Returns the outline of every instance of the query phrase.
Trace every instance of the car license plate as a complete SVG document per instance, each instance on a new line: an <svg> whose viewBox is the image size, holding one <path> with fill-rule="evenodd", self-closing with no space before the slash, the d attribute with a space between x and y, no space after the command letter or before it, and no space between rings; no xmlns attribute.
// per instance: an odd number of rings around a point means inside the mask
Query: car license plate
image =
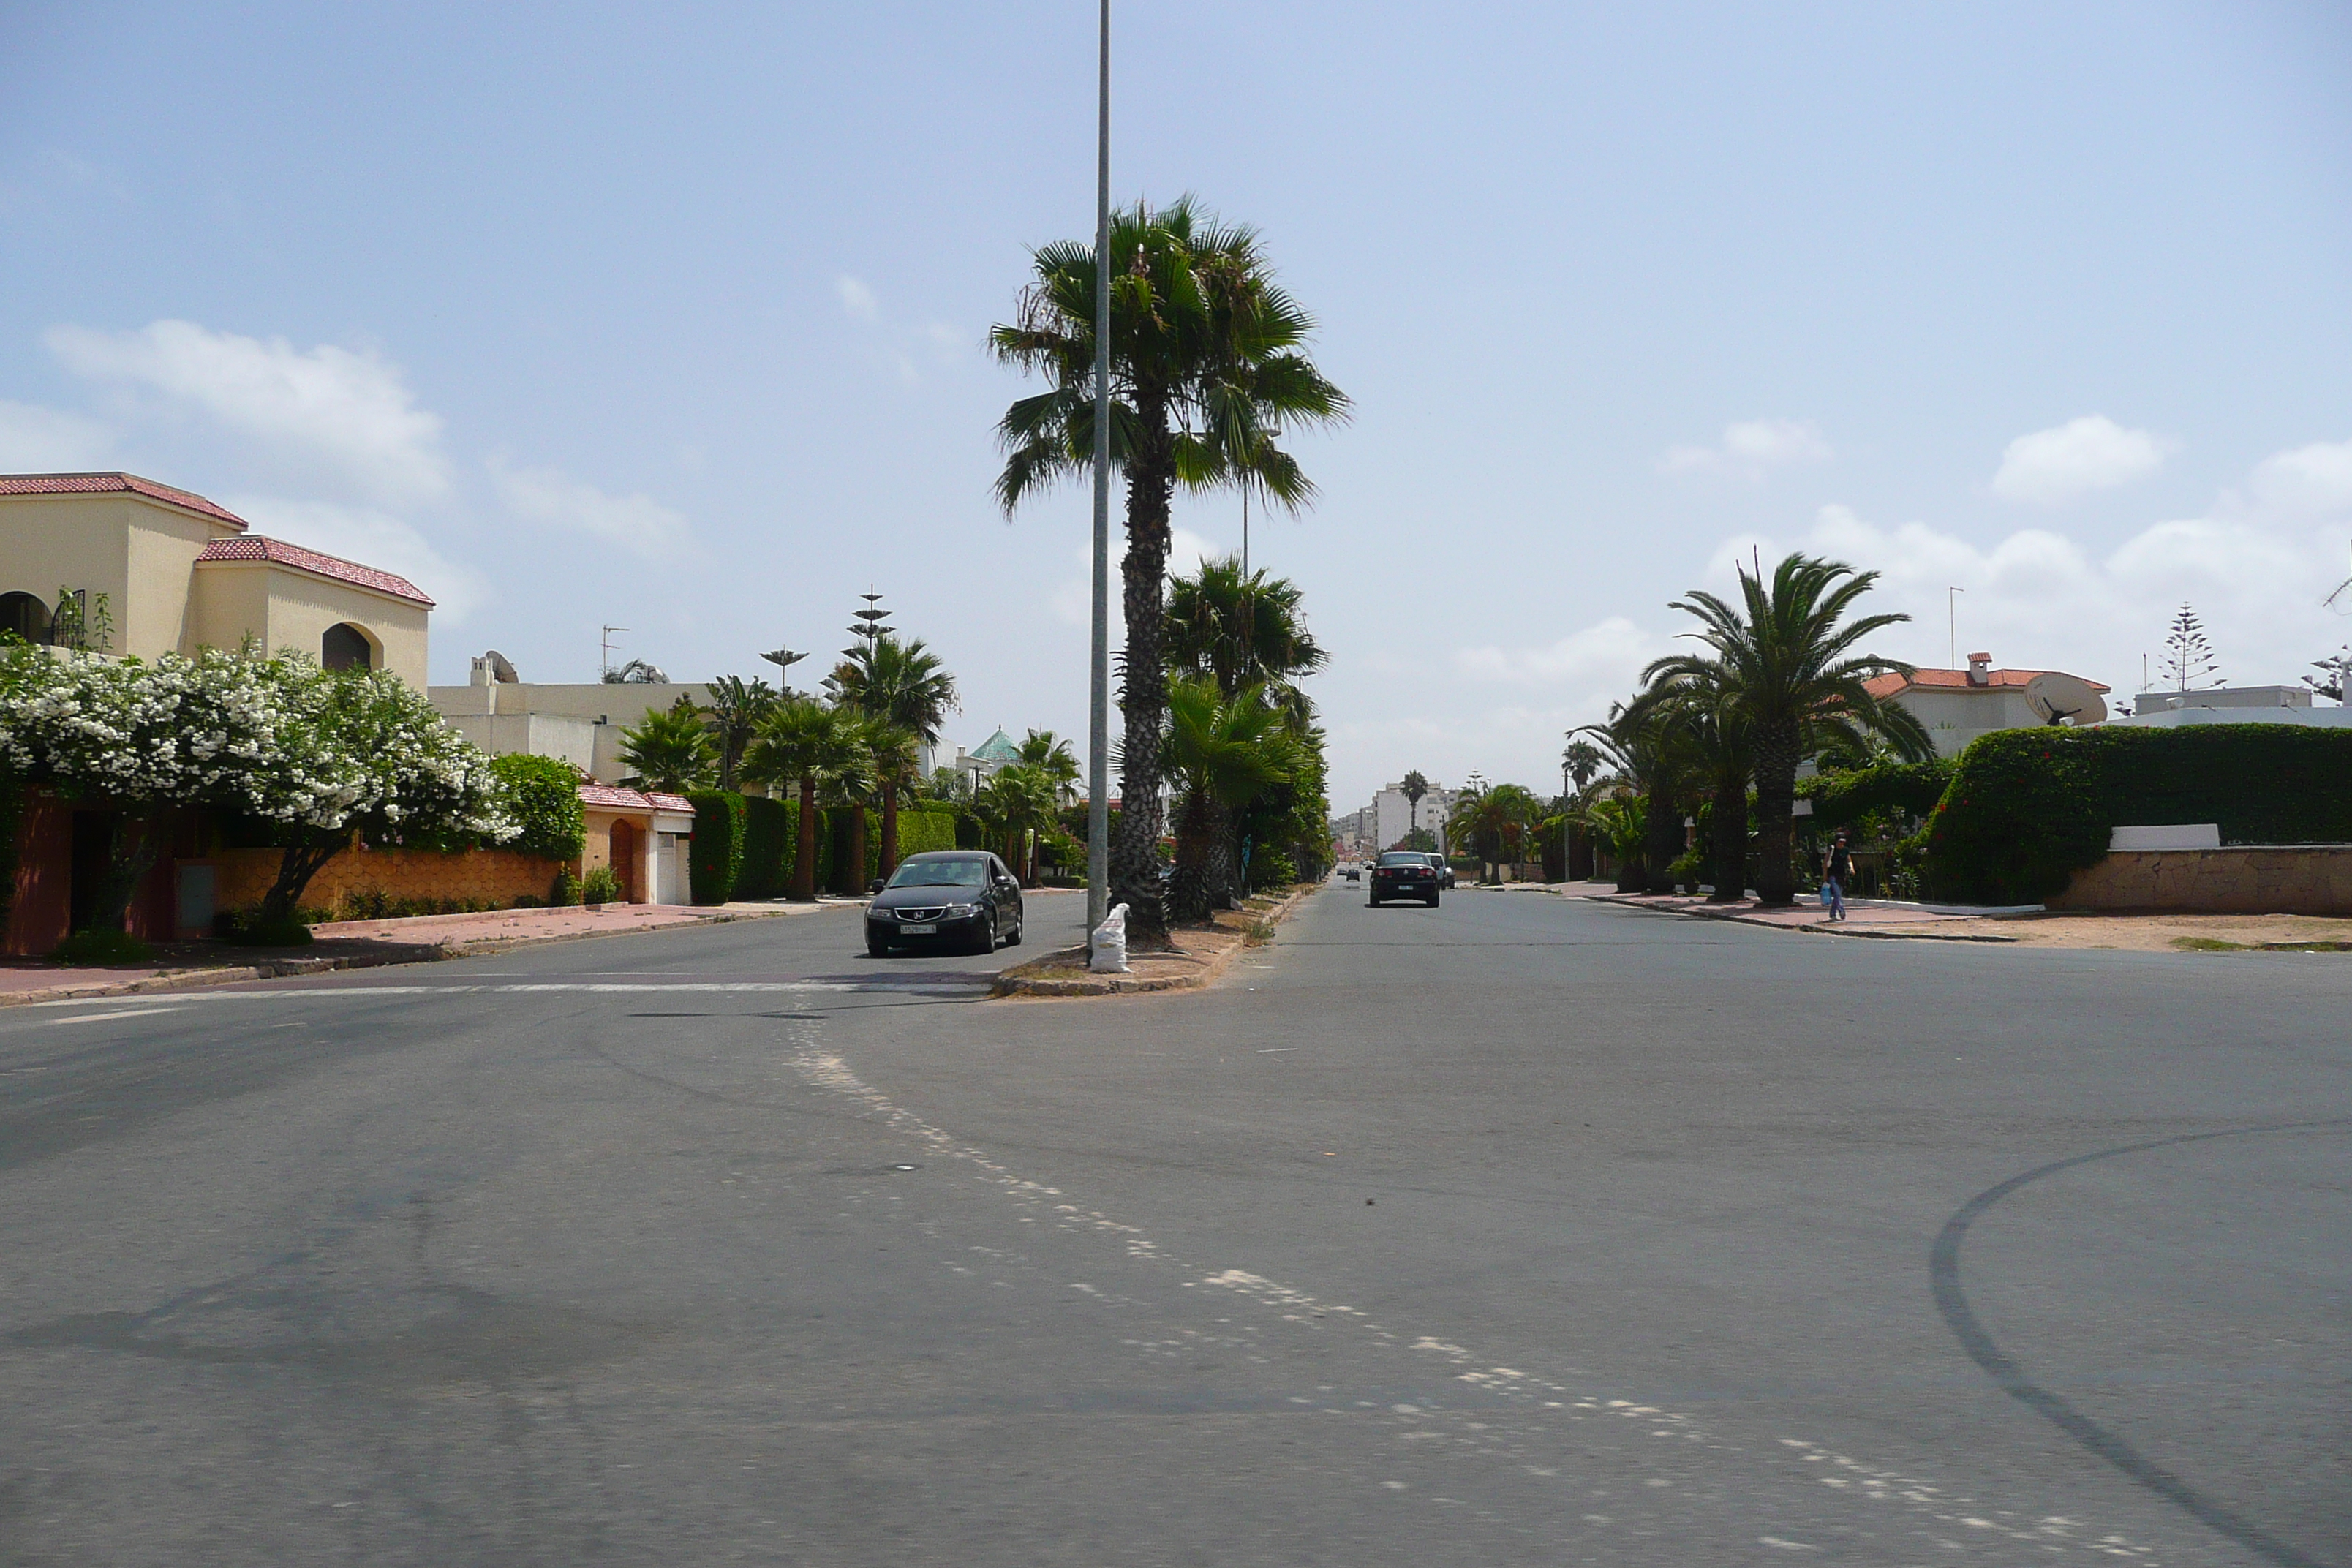
<svg viewBox="0 0 2352 1568"><path fill-rule="evenodd" d="M903 923L899 928L902 933L922 935L936 934L938 929L937 923Z"/></svg>

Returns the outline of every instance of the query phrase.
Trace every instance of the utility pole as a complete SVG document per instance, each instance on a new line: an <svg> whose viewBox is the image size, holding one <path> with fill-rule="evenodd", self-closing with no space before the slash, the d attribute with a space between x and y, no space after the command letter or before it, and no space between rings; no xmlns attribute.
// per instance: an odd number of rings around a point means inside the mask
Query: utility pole
<svg viewBox="0 0 2352 1568"><path fill-rule="evenodd" d="M1087 927L1090 934L1108 915L1109 887L1108 763L1109 751L1108 559L1109 446L1111 434L1109 363L1111 258L1109 255L1110 0L1100 0L1098 51L1098 132L1097 280L1095 334L1094 504L1092 552L1092 634L1090 687Z"/></svg>

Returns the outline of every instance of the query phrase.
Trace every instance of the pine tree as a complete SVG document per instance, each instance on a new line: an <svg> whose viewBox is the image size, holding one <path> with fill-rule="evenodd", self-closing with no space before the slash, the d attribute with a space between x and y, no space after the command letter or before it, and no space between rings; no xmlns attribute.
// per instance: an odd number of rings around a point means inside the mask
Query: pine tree
<svg viewBox="0 0 2352 1568"><path fill-rule="evenodd" d="M2202 630L2200 621L2191 606L2184 602L2168 627L2161 669L2174 689L2185 691L2208 682L2208 678L2215 676L2219 660ZM2217 678L2209 684L2221 685Z"/></svg>

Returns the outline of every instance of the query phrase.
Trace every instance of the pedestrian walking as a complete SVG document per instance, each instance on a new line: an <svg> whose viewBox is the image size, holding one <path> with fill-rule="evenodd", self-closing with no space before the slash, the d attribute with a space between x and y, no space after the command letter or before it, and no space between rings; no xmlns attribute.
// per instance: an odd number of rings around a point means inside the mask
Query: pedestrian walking
<svg viewBox="0 0 2352 1568"><path fill-rule="evenodd" d="M1830 910L1829 919L1842 921L1847 918L1843 889L1852 874L1853 865L1846 831L1839 830L1836 834L1825 867L1821 896L1822 904Z"/></svg>

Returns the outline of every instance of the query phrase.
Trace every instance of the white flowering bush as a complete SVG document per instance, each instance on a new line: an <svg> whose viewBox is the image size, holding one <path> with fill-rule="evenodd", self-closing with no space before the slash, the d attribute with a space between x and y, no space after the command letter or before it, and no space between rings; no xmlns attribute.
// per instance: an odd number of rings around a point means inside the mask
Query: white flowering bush
<svg viewBox="0 0 2352 1568"><path fill-rule="evenodd" d="M270 826L286 854L264 907L265 919L288 920L310 879L358 833L370 845L421 844L446 847L513 837L487 756L446 726L423 696L386 672L326 672L300 654L259 658L251 648L138 661L58 656L24 646L0 651L0 764L70 796L114 806L124 816L92 929L119 931L132 891L162 847L175 813L207 808Z"/></svg>

